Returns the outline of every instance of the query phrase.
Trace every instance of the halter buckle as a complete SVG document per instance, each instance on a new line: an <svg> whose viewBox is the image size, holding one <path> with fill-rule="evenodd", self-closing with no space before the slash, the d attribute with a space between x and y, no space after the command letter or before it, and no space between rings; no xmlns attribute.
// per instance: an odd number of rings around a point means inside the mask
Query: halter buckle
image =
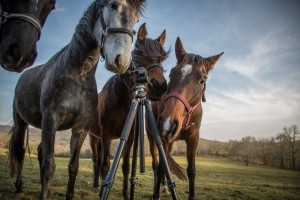
<svg viewBox="0 0 300 200"><path fill-rule="evenodd" d="M0 15L0 23L3 24L7 21L7 19L8 13L6 12L2 12L4 13Z"/></svg>
<svg viewBox="0 0 300 200"><path fill-rule="evenodd" d="M101 55L100 60L102 62L106 61L105 60L105 56L103 55Z"/></svg>
<svg viewBox="0 0 300 200"><path fill-rule="evenodd" d="M103 30L102 35L105 37L107 35L109 27L107 27Z"/></svg>

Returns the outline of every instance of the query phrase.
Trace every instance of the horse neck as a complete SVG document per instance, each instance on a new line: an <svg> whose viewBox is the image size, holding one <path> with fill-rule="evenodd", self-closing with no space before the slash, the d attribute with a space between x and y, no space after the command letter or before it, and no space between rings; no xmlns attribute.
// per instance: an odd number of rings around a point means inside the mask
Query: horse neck
<svg viewBox="0 0 300 200"><path fill-rule="evenodd" d="M96 4L94 1L85 12L79 22L77 26L74 34L64 53L64 62L69 64L66 66L70 72L75 70L78 71L86 70L84 68L84 63L89 56L94 55L97 57L101 56L99 51L99 55L95 55L95 50L98 46L98 42L93 33L95 25L97 18L97 13L98 9ZM96 68L96 65L92 67Z"/></svg>
<svg viewBox="0 0 300 200"><path fill-rule="evenodd" d="M127 81L125 82L124 78L121 78L120 75L114 75L106 84L103 89L106 93L111 102L114 102L114 104L122 104L127 105L131 100L130 96L131 92L129 87L128 89ZM126 79L128 79L127 77Z"/></svg>

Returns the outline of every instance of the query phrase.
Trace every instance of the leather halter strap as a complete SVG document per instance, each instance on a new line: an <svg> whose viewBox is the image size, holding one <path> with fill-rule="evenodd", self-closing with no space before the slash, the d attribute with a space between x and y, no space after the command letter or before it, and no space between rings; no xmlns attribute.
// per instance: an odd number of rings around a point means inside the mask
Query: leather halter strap
<svg viewBox="0 0 300 200"><path fill-rule="evenodd" d="M160 68L164 73L164 69L162 65L163 64L157 63L153 63L155 64L148 65L146 68L147 72L148 71L153 68L157 67Z"/></svg>
<svg viewBox="0 0 300 200"><path fill-rule="evenodd" d="M131 36L131 37L133 41L133 36L134 36L136 32L134 30L132 31L128 29L124 28L112 28L106 25L105 20L104 22L103 10L101 10L100 13L100 19L101 25L103 30L101 36L100 48L101 58L102 56L101 60L103 61L105 60L104 43L105 39L108 34L119 33L127 34Z"/></svg>
<svg viewBox="0 0 300 200"><path fill-rule="evenodd" d="M39 19L34 16L34 15L26 13L14 13L2 12L1 10L0 17L0 28L2 28L2 25L9 20L14 19L22 20L27 22L33 25L38 31L38 39L40 38L41 32L42 27L41 26Z"/></svg>
<svg viewBox="0 0 300 200"><path fill-rule="evenodd" d="M184 96L176 92L170 92L165 98L165 103L168 98L173 97L181 101L185 107L187 111L187 118L186 116L185 121L182 128L184 130L188 130L190 126L194 125L196 123L190 123L190 122L192 115L192 114L199 105L200 105L201 101L200 99L199 101L195 106L191 106L188 102Z"/></svg>

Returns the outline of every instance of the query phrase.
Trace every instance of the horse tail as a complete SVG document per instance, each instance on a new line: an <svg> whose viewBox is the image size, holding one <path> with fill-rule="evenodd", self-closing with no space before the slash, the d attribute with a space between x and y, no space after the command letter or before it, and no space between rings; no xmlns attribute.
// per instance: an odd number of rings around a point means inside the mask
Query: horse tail
<svg viewBox="0 0 300 200"><path fill-rule="evenodd" d="M174 160L170 154L168 154L166 155L168 164L171 172L181 180L183 181L187 181L188 179L186 175L185 170Z"/></svg>
<svg viewBox="0 0 300 200"><path fill-rule="evenodd" d="M11 135L9 143L9 154L8 163L10 171L10 176L13 177L13 176L21 173L24 159L25 151L28 146L29 142L29 131L28 127L22 131L19 131L18 127L14 124L11 128L9 132ZM24 149L24 138L27 131L27 137L26 146ZM30 155L30 150L29 153Z"/></svg>

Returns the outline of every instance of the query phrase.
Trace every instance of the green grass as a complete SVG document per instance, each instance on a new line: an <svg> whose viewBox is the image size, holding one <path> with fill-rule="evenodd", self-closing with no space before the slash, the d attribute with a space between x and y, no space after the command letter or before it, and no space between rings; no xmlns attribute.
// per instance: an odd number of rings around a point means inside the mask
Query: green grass
<svg viewBox="0 0 300 200"><path fill-rule="evenodd" d="M289 199L300 199L300 172L282 170L258 166L245 166L241 163L221 158L220 159L207 157L196 157L197 175L195 183L196 187L196 195L197 199ZM77 176L75 192L76 194L76 199L98 199L98 192L92 188L92 164L91 159L81 159L79 171ZM23 175L25 199L38 199L40 190L38 162L36 157L32 157L32 166L29 157L25 159ZM68 159L62 158L56 158L56 172L51 184L51 199L65 199L65 193L68 175ZM14 199L14 186L15 178L10 178L7 167L7 159L6 150L0 149L0 199ZM146 157L146 174L137 174L139 181L135 194L136 199L149 199L152 193L153 174L151 166L151 157ZM121 187L122 189L122 175L120 166L116 175L114 185L110 192L109 200L122 200ZM177 186L176 189L178 195L178 199L187 199L188 195L188 183L181 181L174 177ZM176 161L186 168L186 157L175 157ZM162 196L161 200L172 199L171 196Z"/></svg>

